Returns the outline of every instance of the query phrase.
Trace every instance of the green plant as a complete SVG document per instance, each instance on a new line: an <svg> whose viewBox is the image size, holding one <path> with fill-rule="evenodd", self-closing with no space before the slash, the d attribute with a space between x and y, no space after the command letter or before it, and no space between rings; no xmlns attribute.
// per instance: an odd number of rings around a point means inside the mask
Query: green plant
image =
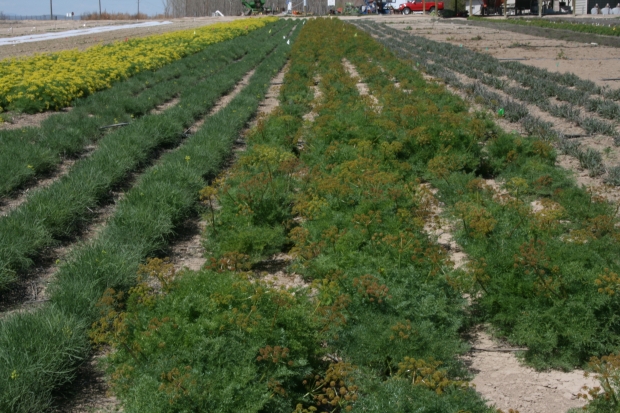
<svg viewBox="0 0 620 413"><path fill-rule="evenodd" d="M7 317L0 322L0 335L9 334L13 325L19 320L25 327L20 329L19 338L25 342L53 342L53 331L35 327L54 311L60 321L66 324L75 319L75 327L71 333L81 340L60 342L55 348L54 364L46 366L47 346L32 351L26 360L23 356L22 348L18 346L2 346L4 359L22 358L26 374L22 378L30 382L30 387L1 386L0 397L13 403L12 411L21 412L40 411L50 406L52 392L73 378L80 361L87 357L90 349L86 340L88 326L101 317L96 304L108 288L113 288L116 295L120 291L127 291L134 285L140 262L165 250L177 227L193 213L199 201L199 190L206 185L205 177L216 175L239 132L256 110L267 89L270 77L284 65L288 48L286 43L274 40L264 46L274 51L258 65L248 85L224 108L206 120L203 126L177 149L162 156L158 164L145 170L141 178L119 203L113 216L97 239L74 250L71 257L56 273L54 282L49 288L50 303L34 311ZM159 378L164 371L166 383L163 393L174 399L179 395L177 391L186 379L183 365L170 365L169 369L155 372ZM146 404L155 403L152 410L166 406L169 399L162 396L165 400L149 398ZM199 95L193 104L204 105L204 98ZM209 153L204 157L196 157L195 153ZM39 389L36 393L29 392L31 388ZM134 350L137 359L140 353Z"/></svg>
<svg viewBox="0 0 620 413"><path fill-rule="evenodd" d="M556 59L559 60L564 60L568 59L563 49L559 49L561 50L557 53Z"/></svg>
<svg viewBox="0 0 620 413"><path fill-rule="evenodd" d="M590 372L585 373L586 376L593 374L596 379L600 382L600 387L598 386L592 388L585 386L581 389L586 393L580 393L579 397L589 401L589 404L583 409L590 412L616 412L620 406L620 356L616 354L611 354L600 358L594 356L588 364Z"/></svg>
<svg viewBox="0 0 620 413"><path fill-rule="evenodd" d="M33 265L33 258L37 257L45 247L72 236L85 224L94 219L92 210L108 198L110 190L122 184L131 172L153 161L155 151L166 146L176 146L182 142L185 130L208 108L240 79L246 71L263 59L261 52L273 46L266 44L264 49L256 49L251 55L247 56L230 71L220 73L207 79L198 87L191 81L184 85L183 92L179 105L161 114L144 116L129 126L107 136L100 141L100 148L89 157L76 163L69 174L62 179L36 193L24 204L0 221L0 290L6 289L16 279L15 274L26 270ZM206 73L214 69L206 65Z"/></svg>

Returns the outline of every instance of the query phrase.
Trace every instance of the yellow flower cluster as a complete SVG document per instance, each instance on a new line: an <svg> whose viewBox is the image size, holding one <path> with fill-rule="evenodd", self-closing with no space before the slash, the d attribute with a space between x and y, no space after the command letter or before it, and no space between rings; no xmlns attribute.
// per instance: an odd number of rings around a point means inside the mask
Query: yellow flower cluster
<svg viewBox="0 0 620 413"><path fill-rule="evenodd" d="M41 54L25 58L11 58L0 61L0 107L35 112L66 107L75 99L105 88L109 88L115 81L127 78L146 70L153 70L201 50L211 44L231 39L262 27L278 19L275 18L252 18L217 24L195 29L174 32L95 46L84 51L70 50L48 54Z"/></svg>

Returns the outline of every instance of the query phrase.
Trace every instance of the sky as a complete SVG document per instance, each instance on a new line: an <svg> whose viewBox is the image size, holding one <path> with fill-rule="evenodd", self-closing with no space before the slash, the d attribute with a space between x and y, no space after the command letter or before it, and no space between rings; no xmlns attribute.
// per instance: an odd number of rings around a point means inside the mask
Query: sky
<svg viewBox="0 0 620 413"><path fill-rule="evenodd" d="M50 11L50 0L0 0L0 11L6 14L29 15L49 15ZM69 12L74 12L76 16L86 12L99 11L99 0L52 0L53 12L56 15L64 15ZM101 0L101 11L128 13L136 14L137 10L137 0ZM140 12L150 15L161 13L164 11L163 0L140 0Z"/></svg>

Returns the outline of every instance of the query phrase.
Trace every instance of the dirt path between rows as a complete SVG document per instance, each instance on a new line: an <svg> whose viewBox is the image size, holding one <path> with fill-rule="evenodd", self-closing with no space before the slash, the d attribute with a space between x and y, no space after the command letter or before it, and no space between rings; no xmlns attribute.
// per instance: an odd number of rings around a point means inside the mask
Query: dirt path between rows
<svg viewBox="0 0 620 413"><path fill-rule="evenodd" d="M506 412L510 409L516 409L521 413L556 413L565 412L572 408L582 407L585 403L583 399L578 399L577 395L584 385L594 387L598 385L597 381L592 378L585 378L583 370L574 370L570 372L555 371L539 372L529 367L522 365L509 347L494 340L480 328L475 334L471 342L473 350L468 353L464 358L474 376L472 383L476 386L476 390L480 393L492 404Z"/></svg>
<svg viewBox="0 0 620 413"><path fill-rule="evenodd" d="M401 30L406 29L410 33L433 40L459 46L490 55L496 58L504 60L517 60L523 64L545 69L551 72L573 73L582 78L590 80L601 86L607 86L615 89L620 88L620 81L607 81L602 79L620 78L620 48L602 46L551 39L471 25L454 24L447 20L434 23L428 20L411 19L405 22L402 18L395 20L390 26Z"/></svg>
<svg viewBox="0 0 620 413"><path fill-rule="evenodd" d="M202 243L202 238L207 225L206 220L201 217L192 217L184 223L178 232L178 236L171 246L169 257L176 271L187 269L193 271L198 271L203 267L206 262L204 245ZM212 116L221 110L231 102L249 83L251 76L255 73L255 68L244 76L230 92L221 98L214 106L208 116ZM205 123L206 117L197 122L190 129L194 134Z"/></svg>

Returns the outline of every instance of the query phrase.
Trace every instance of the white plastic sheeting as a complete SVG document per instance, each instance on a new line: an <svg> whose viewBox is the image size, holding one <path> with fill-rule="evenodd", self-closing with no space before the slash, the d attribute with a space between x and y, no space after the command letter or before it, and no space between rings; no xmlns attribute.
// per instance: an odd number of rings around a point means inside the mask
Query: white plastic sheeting
<svg viewBox="0 0 620 413"><path fill-rule="evenodd" d="M77 36L88 35L112 31L135 28L140 28L156 26L168 24L173 24L169 21L164 21L162 22L150 22L112 26L102 26L83 29L70 30L56 33L47 33L35 35L31 35L8 38L0 39L0 46L13 45L23 43L51 40Z"/></svg>

